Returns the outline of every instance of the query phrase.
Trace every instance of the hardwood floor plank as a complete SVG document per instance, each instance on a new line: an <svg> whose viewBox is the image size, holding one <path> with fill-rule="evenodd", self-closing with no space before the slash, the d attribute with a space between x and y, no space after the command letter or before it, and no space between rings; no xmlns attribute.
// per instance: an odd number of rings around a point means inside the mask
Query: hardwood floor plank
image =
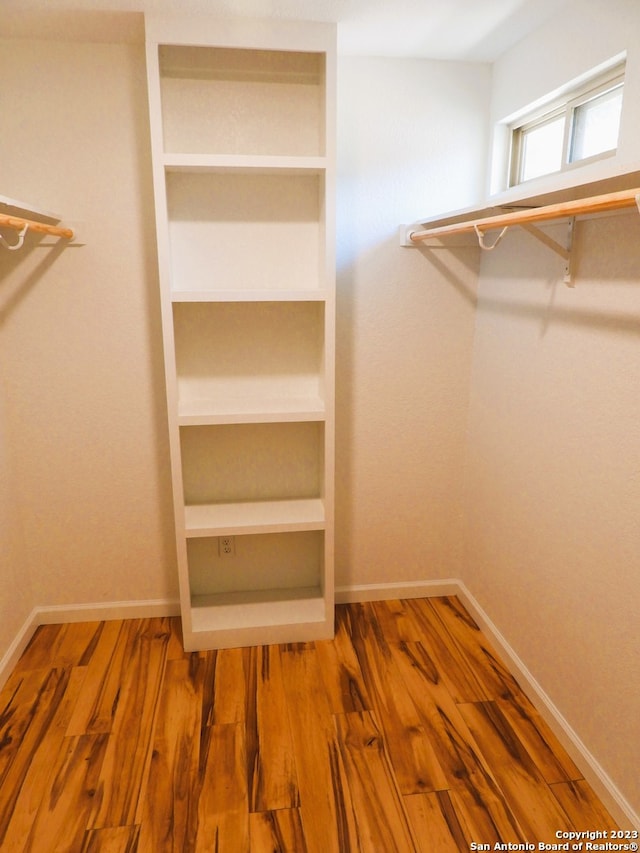
<svg viewBox="0 0 640 853"><path fill-rule="evenodd" d="M357 615L357 629L354 633L353 642L368 691L373 700L373 710L384 732L391 760L402 795L437 790L448 787L446 776L438 761L434 745L424 727L424 720L414 702L398 669L390 646L382 634L373 609L367 604L354 606Z"/></svg>
<svg viewBox="0 0 640 853"><path fill-rule="evenodd" d="M350 848L345 845L350 833L345 819L350 809L344 804L345 793L341 787L338 763L339 753L331 711L324 689L316 650L310 643L284 647L281 652L283 680L292 735L295 750L300 801L300 813L305 839L309 853L339 853Z"/></svg>
<svg viewBox="0 0 640 853"><path fill-rule="evenodd" d="M473 827L477 837L493 842L504 840L525 841L524 833L501 790L491 769L491 762L481 751L459 710L446 680L440 672L441 664L434 661L421 642L389 643L395 666L421 717L426 738L431 745L437 764L444 780L433 791L449 789L457 795L456 802L468 825ZM440 628L431 626L429 633L430 647ZM452 687L454 694L458 696L460 681ZM464 667L460 670L464 679Z"/></svg>
<svg viewBox="0 0 640 853"><path fill-rule="evenodd" d="M431 744L444 780L440 788L457 792L474 825L482 828L483 835L497 841L502 837L523 840L523 835L516 819L509 807L492 772L490 759L483 755L453 699L439 677L421 643L403 643L390 645L398 670L424 722L425 735Z"/></svg>
<svg viewBox="0 0 640 853"><path fill-rule="evenodd" d="M10 822L2 849L20 851L72 851L81 849L86 830L87 822L93 808L99 775L105 756L108 734L63 737L60 742L58 753L52 761L51 772L47 773L42 763L36 772L37 778L29 786L33 791L30 807L23 807L16 811L16 818Z"/></svg>
<svg viewBox="0 0 640 853"><path fill-rule="evenodd" d="M43 669L49 670L53 668L52 659L52 651L59 642L58 638L64 633L65 624L51 624L49 625L39 625L35 630L26 648L14 668L12 676L29 671ZM74 626L73 633L77 630Z"/></svg>
<svg viewBox="0 0 640 853"><path fill-rule="evenodd" d="M194 654L167 662L163 686L159 698L152 757L142 811L139 841L139 850L151 853L176 853L193 849L197 832L197 799L200 792L199 777L201 716L202 712L201 680L202 660Z"/></svg>
<svg viewBox="0 0 640 853"><path fill-rule="evenodd" d="M92 655L94 648L107 622L81 622L53 625L43 625L38 627L30 643L15 668L15 672L22 672L26 670L46 668L51 669L85 665Z"/></svg>
<svg viewBox="0 0 640 853"><path fill-rule="evenodd" d="M194 849L198 853L207 853L231 851L235 853L246 853L250 850L249 839L249 817L243 725L239 723L215 724L208 728L209 738L206 744L206 751L199 793L197 821L197 834Z"/></svg>
<svg viewBox="0 0 640 853"><path fill-rule="evenodd" d="M164 620L149 619L145 620L132 620L133 641L130 647L130 656L123 674L121 690L99 782L99 796L96 810L89 823L90 828L132 825L138 823L138 812L144 793L151 756L155 720L166 661L166 651L169 634Z"/></svg>
<svg viewBox="0 0 640 853"><path fill-rule="evenodd" d="M409 795L404 798L406 808L413 826L419 853L468 853L472 839L464 833L452 796L448 790L430 793Z"/></svg>
<svg viewBox="0 0 640 853"><path fill-rule="evenodd" d="M8 680L2 693L3 704L0 708L0 790L2 790L5 777L11 764L22 746L25 734L37 710L39 698L51 676L50 669L41 670L25 670L19 673L14 672Z"/></svg>
<svg viewBox="0 0 640 853"><path fill-rule="evenodd" d="M294 808L300 805L293 744L287 712L279 647L274 645L245 649L246 696L245 725L249 798L249 808L251 812Z"/></svg>
<svg viewBox="0 0 640 853"><path fill-rule="evenodd" d="M383 600L371 602L373 611L385 637L390 642L415 642L422 639L420 629L413 614L407 606L407 601L401 600Z"/></svg>
<svg viewBox="0 0 640 853"><path fill-rule="evenodd" d="M409 853L416 850L414 838L386 751L383 738L370 712L365 711L334 716L337 737L344 774L344 783L350 792L351 818L348 822L353 840L346 849L379 850L388 853Z"/></svg>
<svg viewBox="0 0 640 853"><path fill-rule="evenodd" d="M217 676L218 651L214 650L185 655L185 659L189 661L189 671L193 668L198 672L200 682L201 714L202 726L211 726L215 721L215 712L218 681ZM237 723L238 718L230 720ZM242 690L245 685L241 684Z"/></svg>
<svg viewBox="0 0 640 853"><path fill-rule="evenodd" d="M307 853L307 849L299 808L272 811L256 812L249 814L250 844L251 853Z"/></svg>
<svg viewBox="0 0 640 853"><path fill-rule="evenodd" d="M485 702L461 705L460 710L483 754L490 760L492 771L525 833L526 840L536 842L541 841L546 842L553 841L556 831L573 829L572 823L552 793L532 759L495 702Z"/></svg>
<svg viewBox="0 0 640 853"><path fill-rule="evenodd" d="M495 652L487 645L484 636L456 598L450 599L432 599L425 603L437 612L443 624L448 625L461 647L465 648L476 665L476 671L482 671L485 684L493 684L492 692L498 705L507 718L547 782L565 781L581 777L581 773L561 745L549 727L535 709L510 674L505 675L506 668ZM478 670L478 665L484 669Z"/></svg>
<svg viewBox="0 0 640 853"><path fill-rule="evenodd" d="M617 827L617 823L603 804L595 794L592 788L586 780L580 779L551 785L551 791L572 821L576 829L587 828L593 830L609 830Z"/></svg>
<svg viewBox="0 0 640 853"><path fill-rule="evenodd" d="M483 686L483 691L489 693L488 699L495 699L501 697L507 698L514 693L520 693L520 687L484 634L456 596L445 596L422 601L424 606L431 608L468 662L476 678L480 680Z"/></svg>
<svg viewBox="0 0 640 853"><path fill-rule="evenodd" d="M554 841L557 829L617 828L613 821L572 762L456 598L342 605L338 608L334 641L185 653L180 646L180 624L173 618L42 626L0 693L0 848L3 853L94 853L273 853L375 853L471 850L471 843Z"/></svg>
<svg viewBox="0 0 640 853"><path fill-rule="evenodd" d="M436 671L454 700L458 702L472 702L490 699L492 695L482 681L469 658L455 643L430 603L429 599L411 599L406 602L407 609L415 621L419 640L430 658Z"/></svg>
<svg viewBox="0 0 640 853"><path fill-rule="evenodd" d="M497 698L496 703L523 744L547 783L565 782L582 778L582 773L576 766L551 729L524 694L520 691L507 699Z"/></svg>
<svg viewBox="0 0 640 853"><path fill-rule="evenodd" d="M144 850L138 846L139 826L112 827L90 830L86 833L80 853L152 853Z"/></svg>
<svg viewBox="0 0 640 853"><path fill-rule="evenodd" d="M170 634L167 646L167 660L178 660L191 654L184 651L183 644L181 622L180 617L176 616L168 618L168 625Z"/></svg>
<svg viewBox="0 0 640 853"><path fill-rule="evenodd" d="M462 825L469 828L467 835L473 839L478 839L493 846L498 842L506 842L521 843L526 841L526 834L519 822L509 798L502 789L495 776L491 761L483 754L480 759L475 750L471 750L467 740L459 738L456 728L452 726L447 730L453 747L460 756L465 767L455 788L449 791Z"/></svg>
<svg viewBox="0 0 640 853"><path fill-rule="evenodd" d="M75 708L67 730L67 735L94 734L111 731L120 693L124 670L128 666L133 650L137 628L135 622L121 622L114 621L106 623L93 648L93 653L88 660L86 670L85 687Z"/></svg>
<svg viewBox="0 0 640 853"><path fill-rule="evenodd" d="M245 687L243 649L223 649L218 651L202 653L206 660L207 675L203 687L204 702L208 707L209 715L203 718L207 725L234 723L243 721L245 712Z"/></svg>
<svg viewBox="0 0 640 853"><path fill-rule="evenodd" d="M325 689L333 713L348 713L354 711L371 710L371 703L353 644L352 610L344 605L336 607L336 617L335 636L333 640L319 641L315 643Z"/></svg>
<svg viewBox="0 0 640 853"><path fill-rule="evenodd" d="M40 811L52 810L52 799L58 799L60 786L56 778L59 756L64 763L69 744L65 740L64 735L72 709L83 686L85 667L75 667L70 669L50 671L49 676L55 687L41 691L38 695L35 711L25 732L23 742L8 770L2 785L3 805L5 794L9 804L8 819L0 829L0 849L22 851L25 838L32 832ZM90 792L93 797L93 786L89 785ZM65 801L61 810L69 806Z"/></svg>
<svg viewBox="0 0 640 853"><path fill-rule="evenodd" d="M48 671L46 678L42 679L28 713L27 721L22 727L24 732L19 750L14 753L12 761L8 765L2 781L0 804L0 849L9 849L6 839L11 823L28 826L36 813L43 795L53 759L57 752L63 736L63 730L60 723L61 709L65 707L64 698L70 682L72 671L67 669L57 670ZM65 726L69 719L62 719Z"/></svg>

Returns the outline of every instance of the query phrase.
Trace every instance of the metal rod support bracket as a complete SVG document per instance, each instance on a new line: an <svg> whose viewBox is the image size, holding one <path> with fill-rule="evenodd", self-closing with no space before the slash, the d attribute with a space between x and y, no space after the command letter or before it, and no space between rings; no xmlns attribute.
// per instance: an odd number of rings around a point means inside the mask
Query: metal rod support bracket
<svg viewBox="0 0 640 853"><path fill-rule="evenodd" d="M521 223L521 227L557 254L563 258L565 262L563 279L564 283L571 287L573 286L573 268L572 253L573 239L575 224L575 217L571 217L568 224L566 246L562 245L548 235L536 226L531 223Z"/></svg>

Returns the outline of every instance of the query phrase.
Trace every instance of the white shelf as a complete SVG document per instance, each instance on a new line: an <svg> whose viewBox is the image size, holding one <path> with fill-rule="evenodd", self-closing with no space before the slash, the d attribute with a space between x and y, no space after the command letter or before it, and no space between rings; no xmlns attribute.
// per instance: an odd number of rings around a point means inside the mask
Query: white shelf
<svg viewBox="0 0 640 853"><path fill-rule="evenodd" d="M325 302L328 296L327 290L318 288L314 289L309 288L305 290L282 289L278 290L254 290L250 289L242 290L202 290L186 291L172 290L171 299L173 303L190 302L292 302L300 301Z"/></svg>
<svg viewBox="0 0 640 853"><path fill-rule="evenodd" d="M180 441L182 465L182 495L187 505L234 504L316 498L326 493L326 476L324 472L326 423L322 422L268 422L185 427L180 429Z"/></svg>
<svg viewBox="0 0 640 853"><path fill-rule="evenodd" d="M282 413L287 420L298 410L317 409L318 400L324 397L323 380L323 354L324 305L316 301L250 302L196 302L173 303L173 317L176 373L180 415L189 413L194 403L196 414L203 412L202 401L211 401L214 413L229 414L249 412Z"/></svg>
<svg viewBox="0 0 640 853"><path fill-rule="evenodd" d="M167 153L163 158L166 171L170 173L232 173L249 175L254 174L283 174L293 176L308 174L322 174L326 168L326 158L318 156L292 156L256 155Z"/></svg>
<svg viewBox="0 0 640 853"><path fill-rule="evenodd" d="M324 57L322 53L273 50L240 50L223 47L165 45L160 46L160 81L165 151L204 153L318 155L323 153Z"/></svg>
<svg viewBox="0 0 640 853"><path fill-rule="evenodd" d="M279 589L246 593L194 596L187 617L192 625L189 634L189 645L194 650L292 642L291 638L295 636L297 642L309 642L327 637L326 626L328 619L327 604L320 590L314 587L290 589Z"/></svg>
<svg viewBox="0 0 640 853"><path fill-rule="evenodd" d="M253 534L258 533L277 533L318 530L324 529L325 523L324 503L319 499L305 499L301 500L269 501L246 503L232 503L185 506L185 525L187 538L211 536Z"/></svg>
<svg viewBox="0 0 640 853"><path fill-rule="evenodd" d="M288 634L293 626L317 623L321 627L326 617L326 606L321 590L316 587L304 587L249 591L193 596L191 602L191 627L194 634L210 635L214 625L216 634L223 632L236 633L254 629L259 632L258 636L263 638L265 629L282 629Z"/></svg>
<svg viewBox="0 0 640 853"><path fill-rule="evenodd" d="M314 421L324 421L326 414L323 399L310 397L312 398L268 398L261 400L230 400L226 401L202 399L196 400L180 401L178 408L178 422L180 426L188 426L226 424Z"/></svg>
<svg viewBox="0 0 640 853"><path fill-rule="evenodd" d="M492 196L474 206L457 210L448 211L421 219L420 224L426 227L438 227L501 214L513 210L535 208L582 199L602 194L622 191L640 186L640 169L634 167L628 171L614 173L592 180L577 180L570 172L549 176L519 185Z"/></svg>
<svg viewBox="0 0 640 853"><path fill-rule="evenodd" d="M23 216L26 214L30 217L34 216L51 220L56 222L60 222L62 217L55 213L43 209L32 204L13 199L0 194L0 208L2 212L12 215Z"/></svg>
<svg viewBox="0 0 640 853"><path fill-rule="evenodd" d="M265 290L315 291L325 286L323 215L326 177L310 170L298 175L284 170L265 173L223 170L219 171L173 171L166 174L168 223L171 246L170 260L172 292Z"/></svg>

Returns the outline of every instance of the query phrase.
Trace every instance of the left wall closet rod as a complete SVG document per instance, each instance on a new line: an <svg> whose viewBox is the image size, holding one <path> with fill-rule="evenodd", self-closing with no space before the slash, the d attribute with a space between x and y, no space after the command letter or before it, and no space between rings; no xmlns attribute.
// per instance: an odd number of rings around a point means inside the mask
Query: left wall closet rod
<svg viewBox="0 0 640 853"><path fill-rule="evenodd" d="M26 228L31 231L35 232L69 239L73 239L74 235L73 229L35 221L11 215L0 213L0 227L7 227L21 232Z"/></svg>

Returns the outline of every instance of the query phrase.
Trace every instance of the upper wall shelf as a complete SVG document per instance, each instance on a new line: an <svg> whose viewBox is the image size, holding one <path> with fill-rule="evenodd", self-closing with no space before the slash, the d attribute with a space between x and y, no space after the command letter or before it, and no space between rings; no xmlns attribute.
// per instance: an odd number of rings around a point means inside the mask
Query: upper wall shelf
<svg viewBox="0 0 640 853"><path fill-rule="evenodd" d="M640 187L628 190L603 194L587 198L536 207L526 208L490 216L485 216L419 230L411 230L407 236L410 242L416 244L432 238L476 231L482 248L492 248L483 245L482 238L485 232L496 229L503 229L516 225L524 225L578 216L578 215L608 212L636 206L640 209Z"/></svg>
<svg viewBox="0 0 640 853"><path fill-rule="evenodd" d="M576 197L568 198L566 189L558 192L512 201L501 206L499 202L493 206L452 213L424 223L419 226L401 226L400 233L401 244L405 246L418 246L430 240L461 234L475 233L480 249L491 250L497 246L509 227L520 226L565 260L564 282L571 285L572 273L571 253L575 218L581 216L605 215L617 211L637 207L640 213L640 174L634 173L619 178L627 184L632 179L636 182L634 188L614 189L615 185L610 182L601 182L572 188ZM536 226L540 223L569 219L566 245L562 245ZM484 241L488 231L500 230L490 245ZM585 191L605 188L609 190L595 195L585 195Z"/></svg>
<svg viewBox="0 0 640 853"><path fill-rule="evenodd" d="M57 223L61 219L57 215L41 210L35 207L0 195L0 227L15 230L19 232L18 242L10 244L0 235L0 241L8 248L12 250L21 248L27 231L59 237L71 240L75 237L73 229L55 224L32 219L31 217L36 216L40 219L49 219Z"/></svg>
<svg viewBox="0 0 640 853"><path fill-rule="evenodd" d="M288 174L293 175L306 174L322 174L326 168L326 158L322 157L257 155L191 154L183 154L165 153L163 159L166 172L236 172L242 174Z"/></svg>

